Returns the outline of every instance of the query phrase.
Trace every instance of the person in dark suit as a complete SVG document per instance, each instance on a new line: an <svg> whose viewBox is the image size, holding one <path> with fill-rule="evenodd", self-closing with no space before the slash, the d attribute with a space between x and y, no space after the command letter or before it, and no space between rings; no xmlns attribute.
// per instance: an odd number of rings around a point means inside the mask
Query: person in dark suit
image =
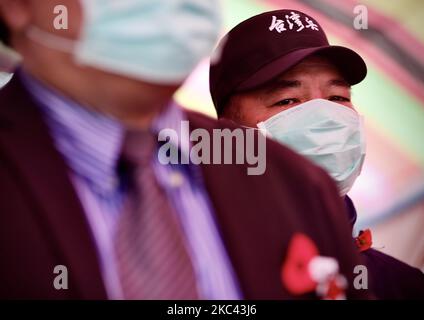
<svg viewBox="0 0 424 320"><path fill-rule="evenodd" d="M348 48L330 45L322 28L315 19L299 11L286 9L262 13L242 22L228 33L217 50L219 56L210 66L210 87L213 100L219 116L247 127L258 127L264 130L276 140L298 152L327 171L337 184L339 193L348 209L348 217L353 229L357 215L352 201L347 194L361 170L365 155L365 144L362 120L351 102L351 87L364 79L366 75L366 65L360 56ZM354 240L366 263L370 287L374 289L377 299L424 299L424 274L419 270L372 248L371 232L367 229Z"/></svg>
<svg viewBox="0 0 424 320"><path fill-rule="evenodd" d="M21 54L22 62L13 79L0 92L0 299L310 299L334 297L369 298L373 293L353 287L354 268L362 262L352 243L344 207L333 182L324 171L289 150L270 140L266 140L266 171L260 175L247 175L248 164L160 164L152 151L159 149L159 142L152 139L164 129L178 129L183 120L189 121L191 133L200 128L212 135L212 131L227 128L240 129L225 121L219 122L202 115L184 110L172 101L172 97L194 66L211 48L218 31L219 14L212 1L183 0L171 10L158 0L110 1L47 0L43 1L0 0L0 39ZM55 24L58 12L69 15L67 28L57 28ZM317 290L319 284L328 286L324 292ZM178 155L188 152L178 145ZM64 23L65 15L58 22Z"/></svg>

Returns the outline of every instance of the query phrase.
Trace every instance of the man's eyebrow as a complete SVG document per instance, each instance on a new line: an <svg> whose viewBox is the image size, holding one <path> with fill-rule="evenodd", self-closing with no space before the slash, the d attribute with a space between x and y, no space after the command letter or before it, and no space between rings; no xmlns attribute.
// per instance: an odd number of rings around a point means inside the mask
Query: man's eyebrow
<svg viewBox="0 0 424 320"><path fill-rule="evenodd" d="M328 82L328 84L331 86L339 86L344 87L350 89L351 87L351 86L346 80L342 79L333 79Z"/></svg>
<svg viewBox="0 0 424 320"><path fill-rule="evenodd" d="M301 82L298 80L285 80L281 79L276 81L271 84L265 89L265 93L268 94L269 94L277 90L288 88L296 88L301 86Z"/></svg>

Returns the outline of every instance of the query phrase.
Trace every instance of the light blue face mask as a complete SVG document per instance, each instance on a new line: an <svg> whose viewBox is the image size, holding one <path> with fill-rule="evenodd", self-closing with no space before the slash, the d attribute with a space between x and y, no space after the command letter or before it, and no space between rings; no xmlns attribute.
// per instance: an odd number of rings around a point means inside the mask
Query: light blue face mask
<svg viewBox="0 0 424 320"><path fill-rule="evenodd" d="M222 18L218 0L80 0L84 17L81 39L77 41L66 39L42 30L34 26L28 29L28 37L37 42L54 49L72 53L78 63L134 78L162 84L175 84L183 82L200 60L210 54L216 42L221 30Z"/></svg>
<svg viewBox="0 0 424 320"><path fill-rule="evenodd" d="M350 190L361 171L365 156L365 135L363 125L363 118L355 111L345 106L323 99L315 99L281 112L263 122L258 123L258 128L262 129L272 138L292 148L326 170L338 185L340 195L345 195Z"/></svg>

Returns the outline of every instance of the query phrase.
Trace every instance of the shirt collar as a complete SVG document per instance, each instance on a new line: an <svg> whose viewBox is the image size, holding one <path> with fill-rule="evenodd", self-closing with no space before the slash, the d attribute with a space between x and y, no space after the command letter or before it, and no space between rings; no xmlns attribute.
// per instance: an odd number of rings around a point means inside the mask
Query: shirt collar
<svg viewBox="0 0 424 320"><path fill-rule="evenodd" d="M23 82L35 99L43 114L51 132L56 146L73 172L90 182L97 192L106 193L116 190L119 184L119 179L117 175L117 164L119 159L124 130L120 123L116 120L103 114L85 108L53 89L40 82L29 75L21 71L19 75Z"/></svg>
<svg viewBox="0 0 424 320"><path fill-rule="evenodd" d="M186 175L192 183L202 184L203 180L201 171L198 165L193 164L190 159L190 153L192 145L190 138L190 130L187 116L182 107L173 101L155 120L152 126L152 130L157 134L164 129L173 131L176 135L178 139L178 144L176 147L178 150L178 156L179 160L185 159L187 164L181 164L181 161L177 161L179 164L169 164L173 169L181 172Z"/></svg>
<svg viewBox="0 0 424 320"><path fill-rule="evenodd" d="M119 184L119 178L117 168L125 132L125 128L118 120L82 106L63 95L54 89L49 87L20 70L19 75L25 85L33 96L44 115L54 140L56 146L62 154L71 170L91 183L98 193L107 194L116 190ZM172 101L153 122L151 130L157 134L163 129L170 129L176 132L180 145L178 147L181 155L189 158L190 144L180 143L188 138L182 136L182 122L186 120L185 114L180 106ZM190 175L196 172L190 164L187 168Z"/></svg>
<svg viewBox="0 0 424 320"><path fill-rule="evenodd" d="M152 129L155 134L159 134L160 131L164 129L168 130L172 130L178 138L178 144L180 145L176 146L181 154L189 159L190 150L191 144L182 142L189 142L189 136L190 132L183 132L186 128L183 123L186 122L188 125L188 122L182 108L176 102L172 102L153 122Z"/></svg>

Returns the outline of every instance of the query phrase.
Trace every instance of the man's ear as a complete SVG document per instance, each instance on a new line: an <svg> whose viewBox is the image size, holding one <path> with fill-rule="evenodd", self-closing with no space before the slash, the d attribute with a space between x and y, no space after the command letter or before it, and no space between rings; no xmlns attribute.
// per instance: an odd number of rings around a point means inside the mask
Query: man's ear
<svg viewBox="0 0 424 320"><path fill-rule="evenodd" d="M31 22L30 4L28 0L0 0L0 15L2 20L5 24L11 34L22 33L25 31Z"/></svg>

